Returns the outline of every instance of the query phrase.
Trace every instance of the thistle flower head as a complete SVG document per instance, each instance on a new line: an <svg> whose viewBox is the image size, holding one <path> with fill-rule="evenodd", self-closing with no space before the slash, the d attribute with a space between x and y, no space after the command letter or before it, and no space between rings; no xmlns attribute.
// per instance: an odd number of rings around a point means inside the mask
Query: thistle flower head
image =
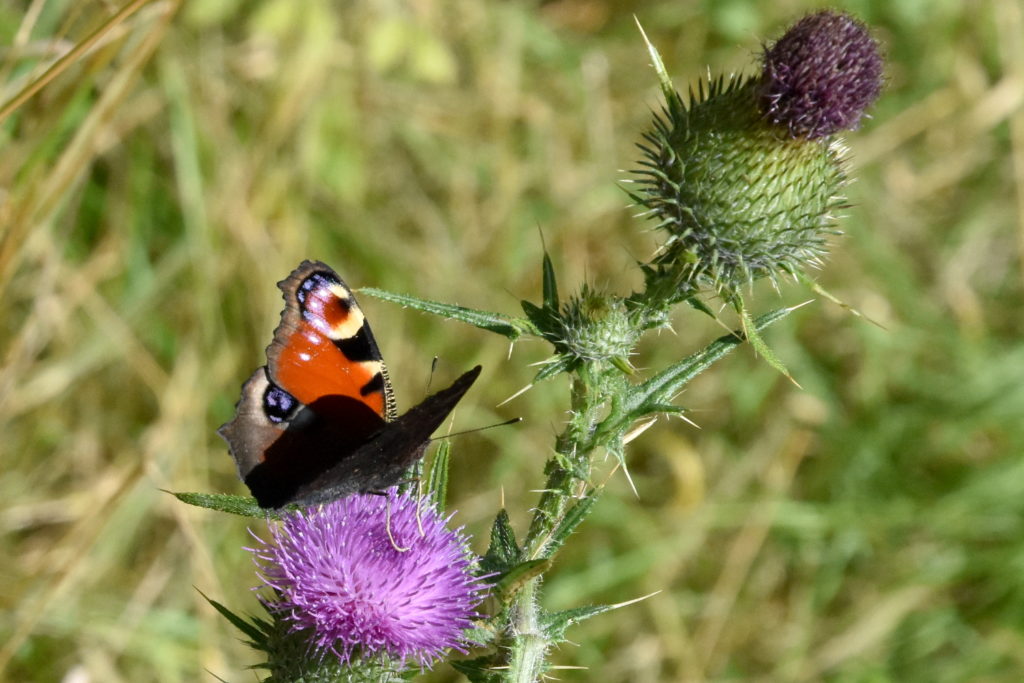
<svg viewBox="0 0 1024 683"><path fill-rule="evenodd" d="M849 15L826 10L806 16L795 24L763 54L763 72L759 94L761 108L772 123L786 127L792 136L811 139L825 137L841 130L856 128L864 112L880 94L883 63L877 45L864 25Z"/></svg>
<svg viewBox="0 0 1024 683"><path fill-rule="evenodd" d="M658 58L656 63L668 103L640 144L644 156L637 171L639 190L631 195L666 236L656 259L645 267L648 292L677 290L688 296L708 286L734 305L740 301L740 288L764 277L776 282L780 276L797 274L821 263L837 212L846 205L841 193L846 181L841 142L830 134L856 124L880 88L881 62L875 44L861 24L845 15L821 12L799 22L765 53L763 75L722 78L701 82L686 102L673 88Z"/></svg>
<svg viewBox="0 0 1024 683"><path fill-rule="evenodd" d="M476 615L475 608L484 597L487 585L473 575L473 565L462 530L448 530L446 522L430 505L418 505L416 498L392 490L386 495L357 495L302 512L288 514L272 532L272 541L253 550L263 580L276 594L266 601L269 610L280 620L290 624L291 631L305 631L316 650L333 652L344 664L356 657L385 656L404 664L408 659L426 668L450 647L464 652L466 642L463 633Z"/></svg>

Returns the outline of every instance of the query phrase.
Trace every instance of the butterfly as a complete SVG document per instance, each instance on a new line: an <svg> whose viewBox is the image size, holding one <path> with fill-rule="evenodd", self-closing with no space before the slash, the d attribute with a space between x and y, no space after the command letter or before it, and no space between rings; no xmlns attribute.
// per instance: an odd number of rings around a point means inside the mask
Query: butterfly
<svg viewBox="0 0 1024 683"><path fill-rule="evenodd" d="M399 483L424 454L430 438L479 376L480 365L466 372L451 384L398 417L392 386L377 343L351 290L332 268L320 262L304 261L279 285L286 304L280 322L266 351L267 365L257 368L243 385L234 418L218 429L237 465L239 475L262 508L278 508L289 504L314 505L364 492L379 491Z"/></svg>

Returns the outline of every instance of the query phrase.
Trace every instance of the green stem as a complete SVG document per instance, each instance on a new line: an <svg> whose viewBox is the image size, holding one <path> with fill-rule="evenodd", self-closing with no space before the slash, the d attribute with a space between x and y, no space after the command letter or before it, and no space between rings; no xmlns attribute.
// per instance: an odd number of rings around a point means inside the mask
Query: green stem
<svg viewBox="0 0 1024 683"><path fill-rule="evenodd" d="M557 550L551 548L553 533L565 520L575 498L585 490L591 454L595 448L593 435L599 420L604 399L592 390L588 368L583 368L573 379L571 394L572 416L566 428L556 441L556 457L549 460L545 468L547 475L546 485L535 511L523 548L523 558L534 559L547 556ZM528 581L516 596L515 603L514 631L507 680L516 683L533 683L540 680L546 669L546 653L551 643L549 637L540 626L537 600L541 576Z"/></svg>
<svg viewBox="0 0 1024 683"><path fill-rule="evenodd" d="M556 441L556 457L549 460L546 465L547 481L534 514L523 548L525 559L534 559L545 556L552 533L562 522L574 498L583 491L588 479L590 456L595 447L593 436L600 417L600 408L604 403L603 398L592 391L588 368L583 368L573 380L571 398L572 416L566 428Z"/></svg>
<svg viewBox="0 0 1024 683"><path fill-rule="evenodd" d="M515 616L515 637L511 652L508 673L508 680L515 683L533 683L540 680L545 670L545 655L548 648L548 638L539 625L536 599L540 584L539 579L533 579L524 586L518 595Z"/></svg>

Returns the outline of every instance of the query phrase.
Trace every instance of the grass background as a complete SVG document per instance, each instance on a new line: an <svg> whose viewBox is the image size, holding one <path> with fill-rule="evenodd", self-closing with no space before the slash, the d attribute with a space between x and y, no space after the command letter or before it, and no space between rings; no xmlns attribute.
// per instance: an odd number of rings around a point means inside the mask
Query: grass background
<svg viewBox="0 0 1024 683"><path fill-rule="evenodd" d="M753 68L759 46L817 3L805 1L434 0L339 3L285 0L133 3L121 19L114 1L0 1L0 99L7 102L31 83L48 82L0 124L0 526L0 677L12 681L171 681L252 679L256 658L195 590L243 610L257 611L245 521L180 505L159 489L242 492L216 427L230 417L240 382L260 363L282 304L274 283L306 256L330 262L350 282L515 314L520 298L538 298L542 230L567 292L585 280L625 293L640 282L633 260L649 256L655 239L630 213L617 182L638 156L632 146L660 100L632 14L641 20L680 87L707 73ZM633 444L630 465L641 499L615 474L604 499L549 574L544 600L552 609L659 595L572 629L573 642L552 654L561 680L652 681L1017 681L1024 677L1024 288L1024 12L1014 0L851 0L832 3L868 21L888 52L887 87L871 119L849 138L856 174L850 212L821 283L886 327L880 330L822 301L806 307L769 331L768 339L804 387L797 390L744 348L702 377L679 399L702 429L664 421ZM432 356L440 356L439 382L479 361L486 373L456 414L459 428L522 414L526 423L459 439L450 501L482 552L486 528L503 499L521 531L567 403L563 381L548 382L500 409L493 406L528 382L545 349L532 341L509 350L500 338L363 297L404 408L423 397ZM650 338L636 363L658 369L721 333L698 315L680 311L676 332ZM794 286L758 299L759 310L808 299L807 291ZM444 665L427 678L454 680Z"/></svg>

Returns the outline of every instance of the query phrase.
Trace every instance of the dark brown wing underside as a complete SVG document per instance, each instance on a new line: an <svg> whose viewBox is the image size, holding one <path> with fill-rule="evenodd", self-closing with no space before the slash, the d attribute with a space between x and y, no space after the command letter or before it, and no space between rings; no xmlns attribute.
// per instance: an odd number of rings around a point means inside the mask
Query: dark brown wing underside
<svg viewBox="0 0 1024 683"><path fill-rule="evenodd" d="M400 482L410 467L423 456L430 437L451 412L479 375L481 368L477 366L461 376L449 387L432 395L392 422L384 424L378 431L356 447L345 442L350 430L332 420L318 419L315 413L307 421L298 416L266 450L266 458L244 474L244 480L262 508L276 508L291 504L309 505L327 502L362 492L383 490ZM298 449L304 454L301 459L278 456L293 453ZM338 459L347 449L352 452Z"/></svg>

